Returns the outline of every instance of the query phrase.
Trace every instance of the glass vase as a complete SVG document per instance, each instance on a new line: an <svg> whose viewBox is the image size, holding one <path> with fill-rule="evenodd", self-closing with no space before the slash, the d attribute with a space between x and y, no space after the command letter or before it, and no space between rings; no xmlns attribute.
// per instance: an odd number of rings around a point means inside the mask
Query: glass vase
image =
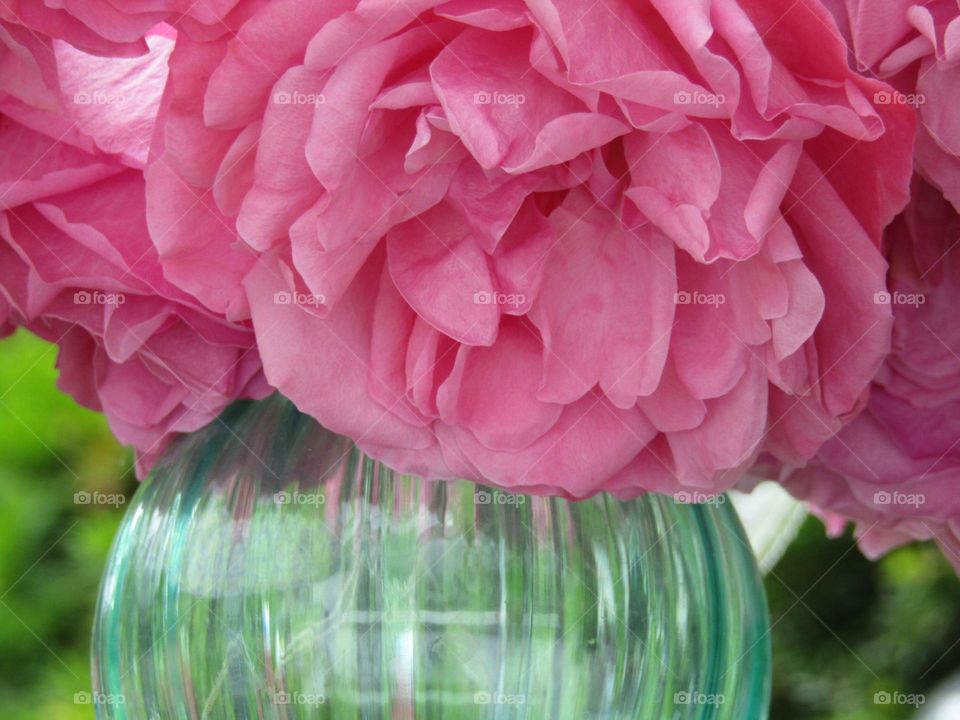
<svg viewBox="0 0 960 720"><path fill-rule="evenodd" d="M730 504L691 505L653 494L625 502L602 494L584 502L512 494L466 481L432 481L394 472L275 395L263 401L238 403L208 427L177 441L138 490L116 539L102 584L93 637L94 698L98 718L114 720L207 720L323 718L368 720L481 718L547 720L699 718L750 720L766 717L770 675L768 622L763 591L745 536Z"/></svg>

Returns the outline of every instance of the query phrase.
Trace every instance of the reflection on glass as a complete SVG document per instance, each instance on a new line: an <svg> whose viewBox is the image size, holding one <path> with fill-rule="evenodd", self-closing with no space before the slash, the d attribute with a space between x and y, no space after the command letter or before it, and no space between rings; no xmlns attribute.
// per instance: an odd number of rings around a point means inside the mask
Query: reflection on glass
<svg viewBox="0 0 960 720"><path fill-rule="evenodd" d="M731 506L687 506L654 494L625 503L604 495L582 502L514 495L464 481L432 482L392 472L276 396L256 403L239 403L209 427L185 438L168 454L138 492L120 532L104 579L94 634L94 675L98 718L115 720L352 718L390 720L481 718L547 720L697 718L749 720L765 717L770 673L765 603L753 560Z"/></svg>

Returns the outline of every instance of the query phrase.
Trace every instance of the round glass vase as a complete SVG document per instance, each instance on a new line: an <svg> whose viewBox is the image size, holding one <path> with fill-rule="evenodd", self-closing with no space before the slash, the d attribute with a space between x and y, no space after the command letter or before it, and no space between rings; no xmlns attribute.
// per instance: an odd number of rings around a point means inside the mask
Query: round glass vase
<svg viewBox="0 0 960 720"><path fill-rule="evenodd" d="M730 504L685 505L655 494L624 502L603 494L582 502L512 494L466 481L431 481L391 471L275 395L263 401L236 403L213 424L176 442L138 490L116 539L102 583L93 636L93 673L97 718L115 720L246 720L310 718L391 720L483 718L545 720L706 718L752 720L766 717L770 676L768 621L762 586L742 528Z"/></svg>

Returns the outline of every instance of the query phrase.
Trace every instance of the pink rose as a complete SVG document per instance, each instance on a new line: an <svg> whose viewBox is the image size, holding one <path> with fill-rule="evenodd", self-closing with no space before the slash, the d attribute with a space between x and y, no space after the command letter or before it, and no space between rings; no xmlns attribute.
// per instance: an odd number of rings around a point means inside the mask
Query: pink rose
<svg viewBox="0 0 960 720"><path fill-rule="evenodd" d="M144 2L107 0L5 0L0 5L0 38L10 46L10 39L36 52L37 60L43 64L41 46L49 47L53 38L63 40L83 52L98 56L131 57L147 53L145 38L159 23L171 23L199 37L214 37L230 30L230 26L237 21L232 14L238 0L148 0ZM242 18L243 11L235 14Z"/></svg>
<svg viewBox="0 0 960 720"><path fill-rule="evenodd" d="M861 409L868 384L889 349L891 314L873 295L886 289L880 232L908 200L914 108L873 101L890 86L854 74L832 17L818 1L606 2L590 6L570 0L387 0L239 3L248 11L234 38L178 37L153 160L147 171L148 222L168 280L236 321L251 315L268 379L304 410L394 466L432 476L464 475L516 489L581 497L605 489L629 496L644 489L728 488L761 451L802 463Z"/></svg>
<svg viewBox="0 0 960 720"><path fill-rule="evenodd" d="M960 571L960 406L960 325L955 320L960 301L960 215L937 191L918 177L914 180L913 199L905 212L889 227L886 238L890 270L889 291L878 299L892 304L895 319L892 352L876 377L866 411L821 448L814 463L787 476L786 485L791 492L839 516L856 520L861 546L873 557L910 539L936 539Z"/></svg>
<svg viewBox="0 0 960 720"><path fill-rule="evenodd" d="M0 261L0 333L17 323L59 345L60 386L87 407L104 411L118 439L138 449L138 469L143 472L163 448L171 433L192 431L211 421L234 397L259 397L269 391L261 372L252 330L246 325L229 322L165 280L146 226L145 185L142 169L166 77L166 58L173 43L167 32L147 38L151 52L138 58L105 59L88 55L64 43L55 43L47 59L55 69L55 84L0 95Z"/></svg>
<svg viewBox="0 0 960 720"><path fill-rule="evenodd" d="M916 142L916 162L920 173L943 192L956 208L960 209L960 116L956 109L956 99L960 92L960 7L956 0L934 0L922 3L916 0L832 0L835 13L846 30L855 59L864 70L868 69L887 79L897 88L896 92L878 97L882 102L908 104L918 108L919 119Z"/></svg>

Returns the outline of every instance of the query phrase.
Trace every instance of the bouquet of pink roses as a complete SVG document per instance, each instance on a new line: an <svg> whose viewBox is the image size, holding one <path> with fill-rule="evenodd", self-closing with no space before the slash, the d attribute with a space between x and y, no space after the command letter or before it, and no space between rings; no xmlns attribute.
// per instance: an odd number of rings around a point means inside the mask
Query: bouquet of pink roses
<svg viewBox="0 0 960 720"><path fill-rule="evenodd" d="M395 468L437 478L460 476L535 494L722 492L759 475L776 479L824 513L831 526L855 519L864 550L875 554L910 538L934 538L960 568L960 328L952 317L960 289L960 120L950 101L960 89L960 9L954 1L722 0L582 3L574 0L160 0L138 3L20 0L0 5L0 330L23 325L60 346L61 386L83 404L104 411L119 439L135 447L144 473L172 434L197 430L235 399L281 391L302 410Z"/></svg>

